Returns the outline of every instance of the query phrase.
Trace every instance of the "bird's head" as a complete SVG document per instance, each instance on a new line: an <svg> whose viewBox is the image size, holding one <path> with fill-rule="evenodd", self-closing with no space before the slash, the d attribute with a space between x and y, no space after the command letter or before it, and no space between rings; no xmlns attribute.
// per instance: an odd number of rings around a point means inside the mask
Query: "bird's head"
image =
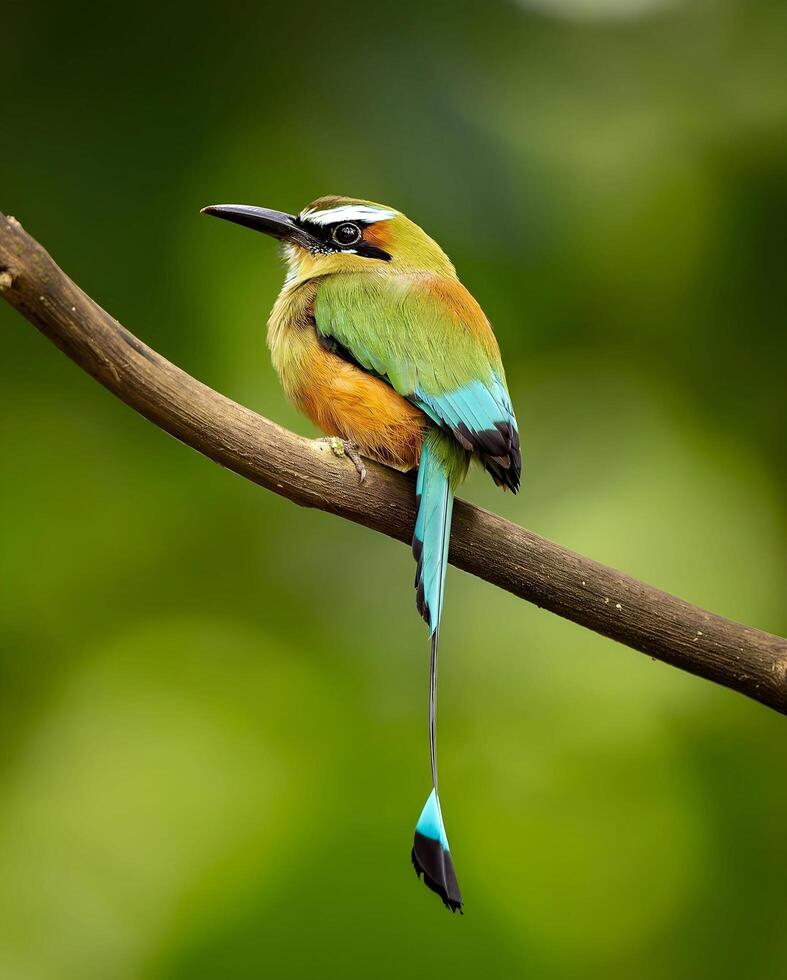
<svg viewBox="0 0 787 980"><path fill-rule="evenodd" d="M408 272L421 271L455 276L454 267L440 247L417 225L400 212L386 206L363 200L336 196L318 198L296 215L248 205L215 205L204 208L203 212L258 230L282 242L288 267L288 282L295 282L342 272L374 271Z"/></svg>

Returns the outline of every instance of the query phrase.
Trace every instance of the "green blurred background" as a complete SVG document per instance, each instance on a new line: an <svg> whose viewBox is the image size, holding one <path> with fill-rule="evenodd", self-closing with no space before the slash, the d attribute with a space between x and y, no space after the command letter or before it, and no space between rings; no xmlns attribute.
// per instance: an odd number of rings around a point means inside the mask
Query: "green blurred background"
<svg viewBox="0 0 787 980"><path fill-rule="evenodd" d="M787 761L785 720L755 703L631 652L453 570L448 581L441 679L441 769L445 810L468 914L452 918L415 878L408 860L412 826L428 787L425 631L414 610L411 559L405 547L324 514L300 510L181 447L105 392L2 304L2 647L0 687L0 977L4 980L165 980L322 977L749 978L783 978L787 969ZM264 346L264 323L284 274L271 241L198 215L201 205L234 200L294 210L326 192L366 197L402 208L440 240L496 326L524 436L526 484L516 499L474 475L465 494L547 536L725 615L784 633L785 226L787 222L787 4L762 0L571 0L259 4L3 5L0 209L17 216L91 295L153 346L213 387L300 432L312 433L281 395Z"/></svg>

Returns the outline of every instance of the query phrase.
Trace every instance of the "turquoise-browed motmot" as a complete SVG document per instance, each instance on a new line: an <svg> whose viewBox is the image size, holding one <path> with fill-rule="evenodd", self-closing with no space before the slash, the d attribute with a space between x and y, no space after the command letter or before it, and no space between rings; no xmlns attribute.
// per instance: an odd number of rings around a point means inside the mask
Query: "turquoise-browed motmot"
<svg viewBox="0 0 787 980"><path fill-rule="evenodd" d="M413 538L418 609L428 625L431 641L429 676L429 734L432 789L416 826L411 858L417 873L452 911L463 908L438 797L435 726L437 655L454 494L474 459L484 466L498 485L518 491L521 469L520 441L497 342L481 307L461 283L449 258L421 228L393 208L346 197L323 197L295 215L240 204L205 207L205 212L266 233L283 243L287 276L268 323L268 345L282 386L293 402L353 460L363 480L365 470L358 453L403 470L418 468L416 491L418 506Z"/></svg>

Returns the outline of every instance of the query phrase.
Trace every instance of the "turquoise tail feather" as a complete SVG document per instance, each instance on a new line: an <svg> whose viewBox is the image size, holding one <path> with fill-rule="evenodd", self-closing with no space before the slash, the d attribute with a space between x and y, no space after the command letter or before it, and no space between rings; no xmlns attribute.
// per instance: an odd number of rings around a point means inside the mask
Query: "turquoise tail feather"
<svg viewBox="0 0 787 980"><path fill-rule="evenodd" d="M413 541L413 552L417 562L416 581L418 611L426 621L432 635L438 630L443 605L446 567L454 496L446 466L438 452L439 443L429 438L423 446L416 485L418 508Z"/></svg>
<svg viewBox="0 0 787 980"><path fill-rule="evenodd" d="M438 894L449 909L462 911L462 899L453 866L442 816L438 792L436 745L436 692L440 618L442 612L454 495L452 484L459 474L463 476L463 459L456 467L455 451L447 458L441 436L436 433L424 441L416 486L418 508L413 541L413 553L417 560L416 583L418 608L430 629L431 640L429 696L429 734L432 789L416 826L411 858L418 877L422 875L427 886Z"/></svg>
<svg viewBox="0 0 787 980"><path fill-rule="evenodd" d="M419 877L423 876L424 883L441 898L445 906L453 912L458 910L462 914L463 906L461 894L455 874L436 788L433 788L422 811L416 827L411 857L416 873Z"/></svg>

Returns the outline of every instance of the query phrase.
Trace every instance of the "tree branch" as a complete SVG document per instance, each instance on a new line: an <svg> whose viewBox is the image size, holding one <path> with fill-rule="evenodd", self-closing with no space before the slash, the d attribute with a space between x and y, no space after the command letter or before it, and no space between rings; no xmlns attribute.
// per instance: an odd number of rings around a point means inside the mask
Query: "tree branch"
<svg viewBox="0 0 787 980"><path fill-rule="evenodd" d="M15 220L0 214L0 294L75 362L119 398L161 428L208 457L252 481L299 504L328 511L409 543L415 517L413 478L370 462L366 484L359 486L354 467L334 457L324 445L293 434L197 381L137 339L76 286ZM610 568L572 552L480 508L457 501L449 559L453 564L537 605L660 660L733 689L783 713L787 713L787 641L712 614Z"/></svg>

